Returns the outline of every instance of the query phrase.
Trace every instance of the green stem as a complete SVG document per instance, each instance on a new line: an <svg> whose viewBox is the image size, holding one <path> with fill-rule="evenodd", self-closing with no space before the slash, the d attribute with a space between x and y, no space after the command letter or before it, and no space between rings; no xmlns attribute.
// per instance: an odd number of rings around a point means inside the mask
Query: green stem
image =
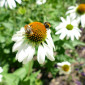
<svg viewBox="0 0 85 85"><path fill-rule="evenodd" d="M29 63L28 72L28 78L29 76L32 71L33 63L32 59Z"/></svg>

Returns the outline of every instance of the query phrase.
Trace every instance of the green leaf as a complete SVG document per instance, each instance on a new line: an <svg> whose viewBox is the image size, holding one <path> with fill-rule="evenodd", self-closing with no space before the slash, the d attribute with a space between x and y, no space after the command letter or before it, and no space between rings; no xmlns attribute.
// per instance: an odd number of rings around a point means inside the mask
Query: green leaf
<svg viewBox="0 0 85 85"><path fill-rule="evenodd" d="M24 67L22 68L21 68L15 71L13 74L18 76L22 81L23 79L26 75L26 71Z"/></svg>
<svg viewBox="0 0 85 85"><path fill-rule="evenodd" d="M7 84L5 85L18 85L19 83L19 77L15 75L11 74L4 74L3 76L5 79Z"/></svg>
<svg viewBox="0 0 85 85"><path fill-rule="evenodd" d="M81 45L85 46L85 43L79 40L75 40L73 44L73 46Z"/></svg>
<svg viewBox="0 0 85 85"><path fill-rule="evenodd" d="M74 49L75 48L71 45L73 44L66 43L65 42L63 47L65 47L70 49Z"/></svg>
<svg viewBox="0 0 85 85"><path fill-rule="evenodd" d="M8 71L9 65L7 64L3 66L3 73L7 73Z"/></svg>
<svg viewBox="0 0 85 85"><path fill-rule="evenodd" d="M75 49L75 46L79 46L80 45L85 46L85 43L80 41L81 40L73 40L75 41L67 40L69 41L65 41L63 45L63 47L71 49Z"/></svg>

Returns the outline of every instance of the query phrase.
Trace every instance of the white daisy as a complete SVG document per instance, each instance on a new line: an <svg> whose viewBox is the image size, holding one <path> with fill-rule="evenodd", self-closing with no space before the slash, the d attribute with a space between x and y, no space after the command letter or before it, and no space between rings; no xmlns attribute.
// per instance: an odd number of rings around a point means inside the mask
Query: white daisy
<svg viewBox="0 0 85 85"><path fill-rule="evenodd" d="M66 62L57 63L59 71L60 71L60 74L70 74L71 70L71 64L70 63L66 61Z"/></svg>
<svg viewBox="0 0 85 85"><path fill-rule="evenodd" d="M46 0L36 0L36 4L38 5L42 5L42 4L46 3Z"/></svg>
<svg viewBox="0 0 85 85"><path fill-rule="evenodd" d="M65 38L65 37L70 38L72 39L70 40L74 40L74 36L76 39L79 39L80 35L80 31L81 32L79 28L78 29L78 24L77 20L70 19L72 18L68 16L67 15L66 21L62 16L61 18L62 22L59 24L60 25L55 28L57 30L56 34L60 34L60 38L61 40Z"/></svg>
<svg viewBox="0 0 85 85"><path fill-rule="evenodd" d="M2 81L2 77L4 77L0 74L0 83ZM3 71L2 67L0 67L0 73L2 73Z"/></svg>
<svg viewBox="0 0 85 85"><path fill-rule="evenodd" d="M50 34L50 29L47 28L46 30L46 25L48 28L47 24L49 23L46 24L45 22L45 25L39 22L34 22L32 23L28 24L30 25L25 25L25 26L21 28L21 30L16 33L12 38L12 40L16 42L13 47L13 51L19 50L18 51L17 55L16 53L16 58L19 62L23 62L23 64L27 63L27 62L31 61L35 53L35 48L38 47L37 59L40 64L43 64L45 60L45 56L52 61L53 61L55 60L53 56L53 52L54 44Z"/></svg>
<svg viewBox="0 0 85 85"><path fill-rule="evenodd" d="M8 4L11 9L12 9L16 7L16 5L15 1L19 3L20 4L21 4L21 0L0 0L0 7L3 7L5 5L6 8Z"/></svg>
<svg viewBox="0 0 85 85"><path fill-rule="evenodd" d="M82 27L85 27L85 4L79 4L81 5L71 6L69 7L67 12L66 13L66 14L70 14L70 16L76 19L80 22Z"/></svg>

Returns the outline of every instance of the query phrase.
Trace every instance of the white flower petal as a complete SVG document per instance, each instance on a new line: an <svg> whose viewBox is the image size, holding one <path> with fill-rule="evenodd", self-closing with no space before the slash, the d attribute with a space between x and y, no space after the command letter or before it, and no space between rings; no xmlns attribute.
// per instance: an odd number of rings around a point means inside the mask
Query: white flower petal
<svg viewBox="0 0 85 85"><path fill-rule="evenodd" d="M60 30L55 33L58 34L62 33L65 29L63 28L61 29Z"/></svg>
<svg viewBox="0 0 85 85"><path fill-rule="evenodd" d="M15 0L20 4L21 4L21 0Z"/></svg>
<svg viewBox="0 0 85 85"><path fill-rule="evenodd" d="M1 0L0 3L0 7L3 7L5 3L5 0Z"/></svg>
<svg viewBox="0 0 85 85"><path fill-rule="evenodd" d="M13 52L19 49L20 47L21 45L22 47L23 41L23 40L16 42L14 45L12 50Z"/></svg>
<svg viewBox="0 0 85 85"><path fill-rule="evenodd" d="M4 72L3 71L2 67L0 67L0 73Z"/></svg>
<svg viewBox="0 0 85 85"><path fill-rule="evenodd" d="M0 7L3 7L5 4L6 9L7 7L7 5L12 9L16 7L16 5L15 0L4 0L0 0ZM21 4L21 0L16 0L19 4Z"/></svg>
<svg viewBox="0 0 85 85"><path fill-rule="evenodd" d="M85 27L85 14L81 16L81 26L84 27Z"/></svg>
<svg viewBox="0 0 85 85"><path fill-rule="evenodd" d="M0 83L2 81L2 77L3 77L0 73Z"/></svg>
<svg viewBox="0 0 85 85"><path fill-rule="evenodd" d="M22 62L25 57L26 59L27 55L25 53L25 49L26 49L28 45L27 44L23 44L18 51L16 55L16 59L20 62Z"/></svg>
<svg viewBox="0 0 85 85"><path fill-rule="evenodd" d="M36 0L36 4L38 5L42 5L42 4L46 3L46 0Z"/></svg>
<svg viewBox="0 0 85 85"><path fill-rule="evenodd" d="M55 49L55 47L53 41L51 37L50 30L47 30L47 39L46 40L49 46Z"/></svg>
<svg viewBox="0 0 85 85"><path fill-rule="evenodd" d="M66 22L66 21L62 16L61 18L62 22Z"/></svg>
<svg viewBox="0 0 85 85"><path fill-rule="evenodd" d="M60 39L63 40L65 38L66 34L64 33L63 32L60 36Z"/></svg>
<svg viewBox="0 0 85 85"><path fill-rule="evenodd" d="M67 9L74 9L75 7L76 6L71 6Z"/></svg>
<svg viewBox="0 0 85 85"><path fill-rule="evenodd" d="M67 16L66 20L67 18L67 22L69 25L71 21L70 20L70 16Z"/></svg>
<svg viewBox="0 0 85 85"><path fill-rule="evenodd" d="M19 41L23 39L24 38L23 34L24 36L25 32L24 28L21 28L21 30L17 32L17 33L13 35L12 40L15 41Z"/></svg>
<svg viewBox="0 0 85 85"><path fill-rule="evenodd" d="M37 59L40 64L43 64L45 60L45 51L43 47L44 46L39 45L38 50L38 52Z"/></svg>
<svg viewBox="0 0 85 85"><path fill-rule="evenodd" d="M74 35L71 35L71 39L73 42L74 39Z"/></svg>
<svg viewBox="0 0 85 85"><path fill-rule="evenodd" d="M27 57L23 60L23 64L25 64L32 60L33 56L35 53L35 48L31 46L29 46L26 50L25 52L27 56L28 55L28 57Z"/></svg>
<svg viewBox="0 0 85 85"><path fill-rule="evenodd" d="M12 41L19 41L23 39L23 36L20 36L16 34L14 36L13 34Z"/></svg>
<svg viewBox="0 0 85 85"><path fill-rule="evenodd" d="M53 49L50 49L50 47L44 43L43 44L45 51L46 55L49 60L54 61L55 59L53 56Z"/></svg>

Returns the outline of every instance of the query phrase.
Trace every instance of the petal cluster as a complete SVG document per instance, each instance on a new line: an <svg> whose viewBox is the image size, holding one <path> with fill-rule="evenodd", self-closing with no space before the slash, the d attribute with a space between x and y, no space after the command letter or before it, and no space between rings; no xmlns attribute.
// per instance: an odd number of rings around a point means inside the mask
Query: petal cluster
<svg viewBox="0 0 85 85"><path fill-rule="evenodd" d="M42 5L42 4L46 3L46 0L36 0L36 4L38 5Z"/></svg>
<svg viewBox="0 0 85 85"><path fill-rule="evenodd" d="M16 3L17 1L20 5L21 4L21 0L0 0L0 7L1 7L5 6L7 9L7 5L8 6L12 9L16 7ZM16 1L16 2L15 3L15 1Z"/></svg>
<svg viewBox="0 0 85 85"><path fill-rule="evenodd" d="M0 83L2 81L2 77L3 77L1 73L3 72L3 70L1 66L0 69Z"/></svg>

